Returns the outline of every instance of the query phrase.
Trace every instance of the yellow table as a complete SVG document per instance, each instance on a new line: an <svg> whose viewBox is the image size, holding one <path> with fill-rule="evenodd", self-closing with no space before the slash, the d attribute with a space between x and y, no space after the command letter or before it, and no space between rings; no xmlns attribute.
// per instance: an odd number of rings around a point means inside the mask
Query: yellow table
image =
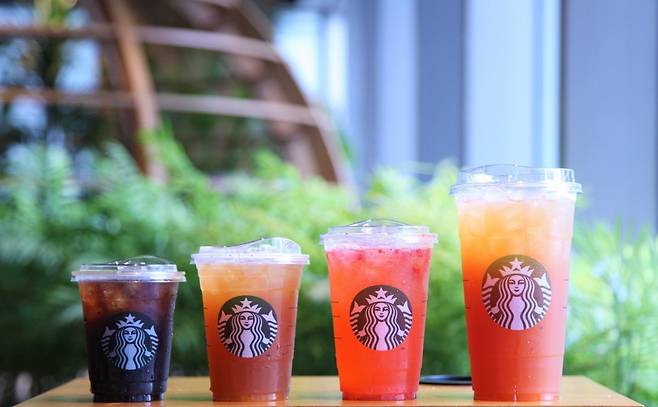
<svg viewBox="0 0 658 407"><path fill-rule="evenodd" d="M417 400L404 402L350 402L341 400L337 377L327 376L318 377L306 376L292 377L291 393L288 402L270 403L226 403L212 402L209 390L209 379L205 377L170 377L165 401L149 403L153 406L191 406L252 405L325 406L383 406L387 405L406 406L470 406L509 405L510 403L473 402L471 386L451 386L421 385ZM642 406L632 400L608 389L587 378L579 376L568 376L563 378L561 397L558 402L528 403L516 403L515 405L526 406ZM103 404L91 403L92 397L89 391L89 383L87 379L75 379L25 402L20 406L70 406L81 407L90 406L97 407ZM128 406L133 407L141 403L116 403L111 406Z"/></svg>

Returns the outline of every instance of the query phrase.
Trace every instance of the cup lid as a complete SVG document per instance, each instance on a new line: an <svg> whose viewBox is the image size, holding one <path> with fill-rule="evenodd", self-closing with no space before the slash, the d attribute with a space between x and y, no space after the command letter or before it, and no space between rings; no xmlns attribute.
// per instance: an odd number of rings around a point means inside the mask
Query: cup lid
<svg viewBox="0 0 658 407"><path fill-rule="evenodd" d="M148 255L143 255L129 258L111 261L104 263L82 264L79 271L72 272L72 281L76 282L83 281L99 281L103 280L124 281L145 281L168 282L181 282L186 281L184 272L178 272L176 264L159 257Z"/></svg>
<svg viewBox="0 0 658 407"><path fill-rule="evenodd" d="M437 235L430 232L429 227L420 225L411 225L397 221L388 219L368 219L343 226L333 227L329 229L328 233L321 236L321 241L325 246L335 244L343 243L348 244L351 242L359 244L378 245L412 245L433 246L437 240Z"/></svg>
<svg viewBox="0 0 658 407"><path fill-rule="evenodd" d="M463 169L458 174L457 181L451 188L451 195L473 187L484 187L491 186L521 188L539 188L576 193L582 193L581 184L575 182L575 175L573 169L563 168L552 168L534 167L511 164L495 164Z"/></svg>
<svg viewBox="0 0 658 407"><path fill-rule="evenodd" d="M309 264L309 256L301 253L301 247L295 241L281 237L273 237L269 238L264 238L236 245L219 247L215 246L204 246L200 247L199 252L192 255L192 262L196 264L281 264Z"/></svg>

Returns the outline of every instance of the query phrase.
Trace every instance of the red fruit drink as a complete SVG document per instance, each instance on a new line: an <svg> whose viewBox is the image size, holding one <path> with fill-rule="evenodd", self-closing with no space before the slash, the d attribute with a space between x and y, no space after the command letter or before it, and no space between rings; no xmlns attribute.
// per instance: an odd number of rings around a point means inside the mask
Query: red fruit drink
<svg viewBox="0 0 658 407"><path fill-rule="evenodd" d="M340 385L344 399L361 400L402 400L415 398L421 370L430 257L437 236L428 232L428 227L407 225L391 221L373 221L369 220L342 227L331 228L329 233L322 237L328 261L335 346Z"/></svg>
<svg viewBox="0 0 658 407"><path fill-rule="evenodd" d="M469 348L475 400L516 401L549 401L558 399L562 370L567 308L568 280L574 206L581 185L574 182L573 170L494 165L461 171L457 185L453 188L458 210Z"/></svg>

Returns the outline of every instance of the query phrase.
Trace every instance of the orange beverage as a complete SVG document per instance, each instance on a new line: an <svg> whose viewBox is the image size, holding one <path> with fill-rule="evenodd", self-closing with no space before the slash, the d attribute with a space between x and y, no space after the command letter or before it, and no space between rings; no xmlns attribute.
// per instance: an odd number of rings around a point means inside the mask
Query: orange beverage
<svg viewBox="0 0 658 407"><path fill-rule="evenodd" d="M431 251L437 238L425 227L407 225L391 221L366 221L343 227L333 228L323 238L329 269L332 311L336 356L341 389L344 399L357 400L399 400L414 399L418 388L422 357Z"/></svg>
<svg viewBox="0 0 658 407"><path fill-rule="evenodd" d="M575 199L581 185L574 182L573 170L535 168L506 165L494 165L462 171L458 183L453 188L458 210L468 339L475 400L522 401L557 400L559 393L563 362L571 242Z"/></svg>
<svg viewBox="0 0 658 407"><path fill-rule="evenodd" d="M198 254L193 255L199 274L203 300L207 351L213 400L220 401L267 401L284 400L288 397L294 347L298 294L303 266L308 263L308 256L301 254L299 246L290 240L281 238L270 238L231 247L202 247Z"/></svg>

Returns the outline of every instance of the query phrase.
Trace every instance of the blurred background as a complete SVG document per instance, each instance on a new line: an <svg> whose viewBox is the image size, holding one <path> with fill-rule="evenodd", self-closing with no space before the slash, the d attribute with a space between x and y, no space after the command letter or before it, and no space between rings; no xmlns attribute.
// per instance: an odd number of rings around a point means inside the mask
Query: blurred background
<svg viewBox="0 0 658 407"><path fill-rule="evenodd" d="M649 405L658 405L658 296L658 248L655 233L658 210L658 3L652 0L500 0L187 0L43 0L35 1L0 1L0 309L0 405L10 405L86 372L81 306L69 273L81 264L150 253L174 260L189 276L179 293L172 364L173 374L207 374L198 279L188 257L202 244L231 244L277 234L297 240L311 257L300 294L298 336L294 374L335 374L328 292L326 264L318 239L328 227L365 218L391 218L430 226L441 237L433 257L423 373L469 374L454 204L447 193L459 167L498 163L573 167L584 189L575 229L565 373L585 375Z"/></svg>

